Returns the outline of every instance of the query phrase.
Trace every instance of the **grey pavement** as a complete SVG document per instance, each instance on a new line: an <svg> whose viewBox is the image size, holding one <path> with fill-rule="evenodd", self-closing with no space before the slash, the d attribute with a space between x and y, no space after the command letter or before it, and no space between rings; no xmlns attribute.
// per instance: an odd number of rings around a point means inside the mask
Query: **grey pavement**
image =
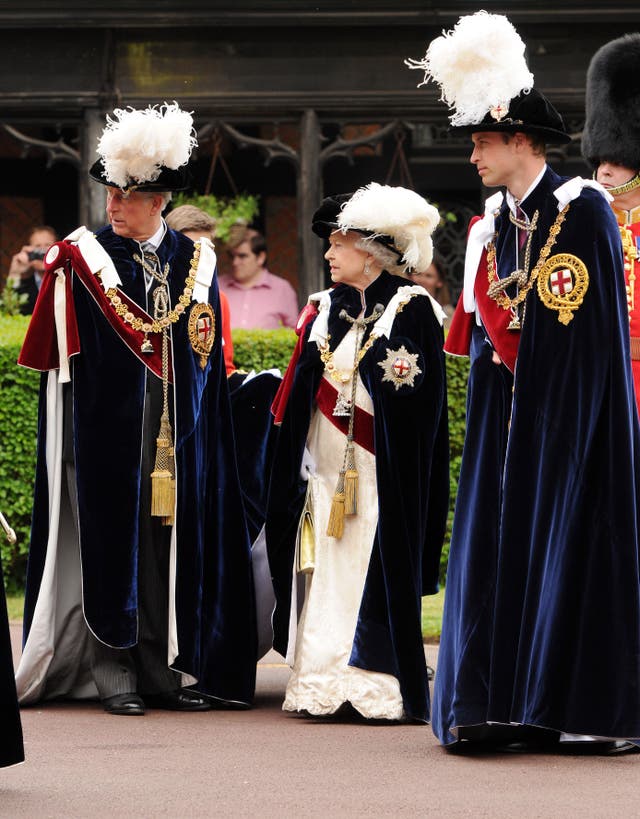
<svg viewBox="0 0 640 819"><path fill-rule="evenodd" d="M640 816L640 755L614 758L541 755L490 755L470 757L449 754L438 745L429 727L413 725L374 725L335 720L310 720L280 711L289 669L273 651L259 665L255 708L245 712L213 711L194 715L150 710L144 717L117 717L104 714L97 703L57 703L22 710L27 763L0 771L0 817L213 817L392 817L399 816L480 817L579 817ZM437 661L437 646L426 646L429 663ZM17 651L20 627L13 625L12 636Z"/></svg>

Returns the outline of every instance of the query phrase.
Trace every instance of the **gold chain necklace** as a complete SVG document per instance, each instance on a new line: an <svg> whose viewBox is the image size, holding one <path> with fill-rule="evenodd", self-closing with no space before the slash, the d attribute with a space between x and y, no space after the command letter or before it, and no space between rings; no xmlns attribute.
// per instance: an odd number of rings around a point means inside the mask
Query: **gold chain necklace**
<svg viewBox="0 0 640 819"><path fill-rule="evenodd" d="M619 228L621 236L622 242L624 261L624 267L626 279L626 291L628 311L630 321L635 307L635 282L636 278L635 271L635 266L638 254L633 234L628 227L620 225Z"/></svg>
<svg viewBox="0 0 640 819"><path fill-rule="evenodd" d="M170 266L168 262L165 265L162 273L146 261L144 258L137 254L133 254L134 261L138 262L150 276L161 284L167 284L168 276L170 270ZM159 264L159 260L156 254L153 254L156 259Z"/></svg>
<svg viewBox="0 0 640 819"><path fill-rule="evenodd" d="M193 256L190 263L190 269L185 281L185 287L174 308L168 311L162 318L147 322L140 317L134 315L128 303L123 300L116 288L111 288L105 293L116 313L124 322L132 327L135 331L144 333L145 337L149 333L160 333L172 324L177 322L190 304L200 253L200 243L196 242ZM165 266L165 283L168 273L168 266ZM96 277L101 278L99 271ZM156 274L155 278L160 279Z"/></svg>
<svg viewBox="0 0 640 819"><path fill-rule="evenodd" d="M329 343L331 336L327 336L327 340L324 344L320 346L320 357L329 376L332 380L341 385L347 384L351 379L357 370L362 359L377 338L377 336L372 333L364 344L358 351L355 359L353 368L346 370L341 370L336 367L334 360L334 352L329 349Z"/></svg>
<svg viewBox="0 0 640 819"><path fill-rule="evenodd" d="M516 296L512 298L505 293L502 287L495 287L508 281L499 279L497 271L496 260L495 235L493 240L489 243L487 250L487 267L489 287L488 294L500 306L504 309L513 309L523 302L536 280L541 269L557 239L563 222L570 207L570 202L560 212L550 230L548 238L541 252L538 260L526 283L521 286Z"/></svg>
<svg viewBox="0 0 640 819"><path fill-rule="evenodd" d="M339 317L358 329L356 348L356 354L353 367L349 370L338 370L335 364L333 352L329 348L329 341L332 336L327 336L326 342L320 346L320 356L325 368L331 379L342 386L349 382L358 368L362 359L377 337L372 333L367 341L360 349L359 344L359 332L369 324L380 318L384 311L382 305L376 305L371 316L361 319L351 317L344 309L339 313Z"/></svg>

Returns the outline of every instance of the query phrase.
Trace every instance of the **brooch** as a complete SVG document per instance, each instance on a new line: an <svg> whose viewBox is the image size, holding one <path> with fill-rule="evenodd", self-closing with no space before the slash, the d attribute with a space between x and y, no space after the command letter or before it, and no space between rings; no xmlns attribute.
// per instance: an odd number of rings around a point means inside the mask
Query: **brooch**
<svg viewBox="0 0 640 819"><path fill-rule="evenodd" d="M188 324L188 334L193 350L200 355L200 363L201 369L205 369L209 355L212 349L215 337L215 317L211 305L204 303L195 303L192 307L190 312Z"/></svg>
<svg viewBox="0 0 640 819"><path fill-rule="evenodd" d="M571 254L562 253L550 257L539 272L537 283L538 294L545 307L559 312L558 319L562 324L567 325L573 318L573 312L577 310L582 303L589 284L589 278L586 266L579 258Z"/></svg>
<svg viewBox="0 0 640 819"><path fill-rule="evenodd" d="M384 361L378 362L378 366L382 368L384 373L382 380L383 382L388 381L393 383L396 391L403 386L413 387L416 376L422 373L417 363L418 359L418 353L409 353L405 346L403 345L397 350L386 349L387 356Z"/></svg>

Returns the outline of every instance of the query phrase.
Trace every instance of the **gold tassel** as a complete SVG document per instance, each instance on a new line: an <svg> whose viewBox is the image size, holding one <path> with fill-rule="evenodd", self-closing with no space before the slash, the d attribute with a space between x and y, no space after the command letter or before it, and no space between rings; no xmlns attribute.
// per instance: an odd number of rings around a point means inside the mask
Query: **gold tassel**
<svg viewBox="0 0 640 819"><path fill-rule="evenodd" d="M175 481L173 480L169 471L165 470L155 471L151 473L152 489L151 515L158 517L169 517L173 515L173 511L175 492Z"/></svg>
<svg viewBox="0 0 640 819"><path fill-rule="evenodd" d="M344 481L345 475L344 471L340 473L336 489L332 501L329 519L326 532L327 536L340 539L344 532L345 500Z"/></svg>
<svg viewBox="0 0 640 819"><path fill-rule="evenodd" d="M345 474L345 515L357 515L358 472L355 470L348 470Z"/></svg>
<svg viewBox="0 0 640 819"><path fill-rule="evenodd" d="M173 450L170 426L168 416L163 414L161 418L159 435L156 441L157 445L154 471L151 474L151 516L161 517L163 525L172 525L174 512L175 498L175 478L173 460Z"/></svg>
<svg viewBox="0 0 640 819"><path fill-rule="evenodd" d="M346 459L346 467L344 483L345 491L345 515L357 515L358 480L358 472L355 463L355 454L353 444L349 443L347 446Z"/></svg>

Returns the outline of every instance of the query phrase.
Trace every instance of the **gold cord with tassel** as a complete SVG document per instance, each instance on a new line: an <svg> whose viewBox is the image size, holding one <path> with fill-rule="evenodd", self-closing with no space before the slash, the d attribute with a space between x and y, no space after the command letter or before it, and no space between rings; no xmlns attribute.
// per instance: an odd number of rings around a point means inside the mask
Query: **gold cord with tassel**
<svg viewBox="0 0 640 819"><path fill-rule="evenodd" d="M345 475L342 470L339 474L338 482L332 500L330 514L326 532L327 536L340 539L344 532L345 502L344 479Z"/></svg>
<svg viewBox="0 0 640 819"><path fill-rule="evenodd" d="M355 461L355 449L351 440L347 445L346 466L344 482L345 502L345 515L357 515L358 483L359 477Z"/></svg>
<svg viewBox="0 0 640 819"><path fill-rule="evenodd" d="M162 372L163 406L158 436L156 440L157 445L154 469L151 475L151 515L162 518L161 524L171 526L174 522L174 513L176 492L175 483L175 461L169 412L168 395L168 329L164 327L162 333ZM168 309L168 293L164 287L158 287L154 292L154 319L158 320L167 315Z"/></svg>
<svg viewBox="0 0 640 819"><path fill-rule="evenodd" d="M335 492L332 501L329 519L326 532L327 536L340 539L344 532L344 519L346 515L356 515L359 478L355 460L354 436L353 436L356 402L357 380L361 334L364 324L356 321L356 335L354 361L354 367L352 372L351 399L349 409L349 422L347 440L342 467L339 474Z"/></svg>

